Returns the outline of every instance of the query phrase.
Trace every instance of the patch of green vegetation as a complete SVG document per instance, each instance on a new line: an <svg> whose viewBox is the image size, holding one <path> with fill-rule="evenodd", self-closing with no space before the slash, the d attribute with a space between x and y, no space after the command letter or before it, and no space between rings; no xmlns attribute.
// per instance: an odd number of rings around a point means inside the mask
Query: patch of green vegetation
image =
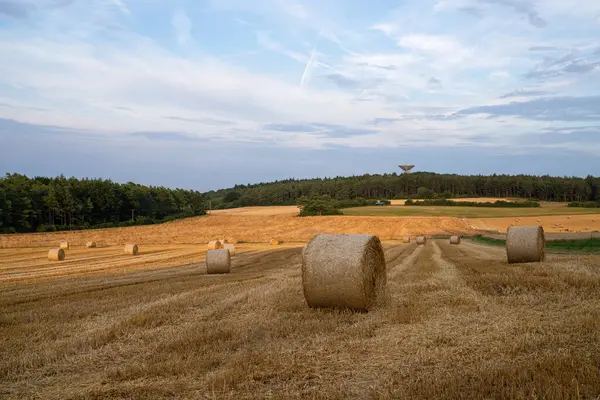
<svg viewBox="0 0 600 400"><path fill-rule="evenodd" d="M361 216L441 216L465 218L489 218L512 217L541 216L571 215L588 214L600 214L600 209L557 207L526 208L465 207L447 206L421 206L417 207L395 206L366 206L368 207L345 208L342 210L344 215Z"/></svg>
<svg viewBox="0 0 600 400"><path fill-rule="evenodd" d="M588 238L590 239L568 240L560 240L550 241L546 244L548 249L559 251L567 251L590 252L600 252L600 238Z"/></svg>
<svg viewBox="0 0 600 400"><path fill-rule="evenodd" d="M444 206L467 207L476 207L499 208L540 208L540 203L536 201L531 201L531 200L515 202L509 201L498 200L494 202L479 202L459 201L455 201L447 199L440 199L416 201L410 199L405 202L405 206Z"/></svg>
<svg viewBox="0 0 600 400"><path fill-rule="evenodd" d="M580 201L572 202L568 203L568 207L572 207L591 208L600 208L600 200L596 201L586 201L582 202Z"/></svg>
<svg viewBox="0 0 600 400"><path fill-rule="evenodd" d="M502 239L498 239L490 238L482 236L475 236L470 239L476 242L487 245L496 246L505 246L506 242L506 241Z"/></svg>
<svg viewBox="0 0 600 400"><path fill-rule="evenodd" d="M565 252L600 252L600 238L591 238L587 239L561 240L546 241L546 247L548 251ZM506 243L504 239L497 239L480 236L476 236L471 238L474 242L494 246L500 246L504 247Z"/></svg>

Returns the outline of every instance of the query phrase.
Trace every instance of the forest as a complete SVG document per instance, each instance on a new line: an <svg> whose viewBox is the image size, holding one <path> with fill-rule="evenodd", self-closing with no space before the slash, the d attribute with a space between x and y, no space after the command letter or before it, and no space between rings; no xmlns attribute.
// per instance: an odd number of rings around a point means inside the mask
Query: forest
<svg viewBox="0 0 600 400"><path fill-rule="evenodd" d="M205 214L205 197L198 191L145 186L133 183L120 184L110 180L66 178L62 175L55 178L37 177L31 178L18 174L7 174L0 178L0 233L34 232L126 226L157 223L179 218Z"/></svg>
<svg viewBox="0 0 600 400"><path fill-rule="evenodd" d="M600 177L562 177L519 175L461 175L418 172L408 174L390 174L296 180L290 179L268 183L249 184L203 193L197 191L140 185L132 182L122 184L106 179L82 179L59 177L29 177L19 174L7 174L0 178L0 233L29 232L114 227L158 223L185 217L204 215L206 204L213 209L263 205L297 205L307 198L330 199L341 208L371 204L376 200L405 198L410 199L448 199L462 197L518 197L532 200L570 202L572 206L589 207L600 205ZM306 211L321 214L322 210L311 210L309 206Z"/></svg>
<svg viewBox="0 0 600 400"><path fill-rule="evenodd" d="M237 185L232 188L204 193L211 200L212 208L230 208L244 206L269 205L289 205L296 204L299 198L326 194L335 200L344 200L365 199L369 200L417 198L422 199L472 197L516 197L534 200L570 202L600 202L600 177L588 176L586 178L521 175L469 175L441 174L426 172L416 172L408 174L363 175L359 176L299 180L290 179L268 183Z"/></svg>

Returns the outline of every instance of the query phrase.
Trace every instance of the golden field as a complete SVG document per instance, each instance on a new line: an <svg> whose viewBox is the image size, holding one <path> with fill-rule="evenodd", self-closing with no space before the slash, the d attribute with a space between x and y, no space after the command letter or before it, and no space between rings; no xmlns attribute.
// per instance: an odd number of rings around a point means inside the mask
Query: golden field
<svg viewBox="0 0 600 400"><path fill-rule="evenodd" d="M555 226L592 226L598 215L549 216L497 218L335 216L296 218L290 208L259 207L221 212L159 225L97 230L0 236L0 399L347 399L499 399L597 399L600 393L600 255L549 254L545 263L508 265L504 248L485 246L465 239L456 247L445 240L429 240L425 246L401 243L402 236L474 234L482 230L505 230L510 224ZM383 240L387 266L387 296L382 305L367 313L309 309L303 296L301 274L302 247L318 233L372 233ZM205 261L208 240L223 239L238 241L230 275L207 275ZM48 250L66 239L72 246L63 262L47 261ZM137 257L123 254L123 244L138 243L141 252ZM87 241L97 241L99 248L84 248ZM270 239L283 240L283 245L269 246Z"/></svg>
<svg viewBox="0 0 600 400"><path fill-rule="evenodd" d="M308 309L304 301L300 272L302 244L274 247L263 244L241 244L230 275L206 276L204 262L206 245L141 245L139 257L122 255L122 245L91 249L76 247L68 251L65 262L47 262L45 249L0 249L0 397L5 399L248 399L261 398L368 399L408 398L412 399L503 398L593 399L600 394L600 256L551 255L544 264L507 265L503 248L493 248L465 241L459 246L451 246L444 240L430 240L424 247L385 240L388 283L386 304L368 313Z"/></svg>
<svg viewBox="0 0 600 400"><path fill-rule="evenodd" d="M365 217L341 216L311 217L298 218L293 216L279 215L266 216L262 215L243 216L238 215L211 215L180 220L158 225L79 231L7 235L0 235L0 247L14 247L57 246L60 241L67 240L77 246L82 246L89 241L95 241L99 244L124 244L128 243L147 244L197 244L216 239L224 239L251 242L269 242L272 238L290 242L306 242L317 233L370 233L378 236L383 240L399 238L403 236L420 234L431 235L449 234L455 232L471 233L475 231L466 222L458 218L444 217Z"/></svg>
<svg viewBox="0 0 600 400"><path fill-rule="evenodd" d="M67 240L78 246L82 246L88 241L94 241L102 245L111 245L131 243L160 245L171 244L200 244L216 239L224 239L265 244L272 239L299 243L306 242L317 233L367 233L379 236L383 240L400 239L404 236L424 235L429 236L456 234L472 235L482 231L492 231L505 232L510 225L542 225L546 232L585 232L600 231L600 214L562 215L542 215L526 216L527 212L541 209L510 209L517 216L484 218L468 218L443 216L372 216L352 215L297 218L297 206L275 206L271 207L249 207L237 209L212 211L211 215L180 220L158 225L78 231L46 233L0 235L0 248L23 247L53 247L63 240ZM405 209L405 207L372 207L377 211L389 212L391 208ZM406 207L409 211L422 212L426 207ZM363 207L349 210L355 212L371 207ZM497 209L483 209L484 212L497 212ZM446 207L458 211L465 211L458 207ZM441 211L444 207L433 207ZM476 211L481 214L482 209Z"/></svg>

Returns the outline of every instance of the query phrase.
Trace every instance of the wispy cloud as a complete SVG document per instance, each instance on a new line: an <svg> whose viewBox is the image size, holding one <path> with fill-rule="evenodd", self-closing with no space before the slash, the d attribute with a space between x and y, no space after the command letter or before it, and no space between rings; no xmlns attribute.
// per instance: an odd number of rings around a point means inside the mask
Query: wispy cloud
<svg viewBox="0 0 600 400"><path fill-rule="evenodd" d="M600 121L600 96L586 96L584 97L555 97L538 99L522 102L513 102L506 104L474 107L459 111L458 115L486 114L493 117L512 116L528 119L544 121L578 121L582 122L587 121Z"/></svg>
<svg viewBox="0 0 600 400"><path fill-rule="evenodd" d="M600 50L596 39L600 33L600 27L594 19L600 12L597 2L546 0L436 0L400 2L397 8L387 2L359 3L282 0L207 0L201 3L134 0L39 0L27 2L0 0L0 53L4 56L0 65L0 116L31 124L90 131L102 137L143 139L150 143L208 139L243 146L254 142L286 149L397 149L430 142L449 148L466 147L509 149L534 134L541 138L558 132L543 129L590 124L598 119L598 92L600 88ZM569 142L574 152L590 151Z"/></svg>
<svg viewBox="0 0 600 400"><path fill-rule="evenodd" d="M24 19L28 17L30 13L33 9L33 6L27 3L21 1L9 0L0 0L0 15L3 14L10 17L20 19Z"/></svg>
<svg viewBox="0 0 600 400"><path fill-rule="evenodd" d="M516 12L525 15L528 19L529 23L534 26L540 28L544 28L548 23L542 18L541 18L532 1L528 0L480 0L480 2L485 3L508 7L512 9Z"/></svg>
<svg viewBox="0 0 600 400"><path fill-rule="evenodd" d="M508 98L521 97L546 96L547 95L553 94L551 92L540 90L536 90L518 89L499 96L499 98L504 99Z"/></svg>
<svg viewBox="0 0 600 400"><path fill-rule="evenodd" d="M191 33L193 25L190 19L184 11L179 9L174 12L173 16L171 21L174 29L177 42L180 46L185 46L189 41L191 37Z"/></svg>

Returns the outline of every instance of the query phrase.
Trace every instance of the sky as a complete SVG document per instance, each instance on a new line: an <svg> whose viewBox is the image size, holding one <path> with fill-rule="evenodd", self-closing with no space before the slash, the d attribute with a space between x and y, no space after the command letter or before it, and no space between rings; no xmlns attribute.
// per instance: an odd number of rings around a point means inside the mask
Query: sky
<svg viewBox="0 0 600 400"><path fill-rule="evenodd" d="M469 174L518 173L567 176L600 175L600 1L569 0L170 0L0 0L0 172L16 172L31 175L110 178L116 181L206 190L280 179L400 172L397 164L416 164L414 171Z"/></svg>

